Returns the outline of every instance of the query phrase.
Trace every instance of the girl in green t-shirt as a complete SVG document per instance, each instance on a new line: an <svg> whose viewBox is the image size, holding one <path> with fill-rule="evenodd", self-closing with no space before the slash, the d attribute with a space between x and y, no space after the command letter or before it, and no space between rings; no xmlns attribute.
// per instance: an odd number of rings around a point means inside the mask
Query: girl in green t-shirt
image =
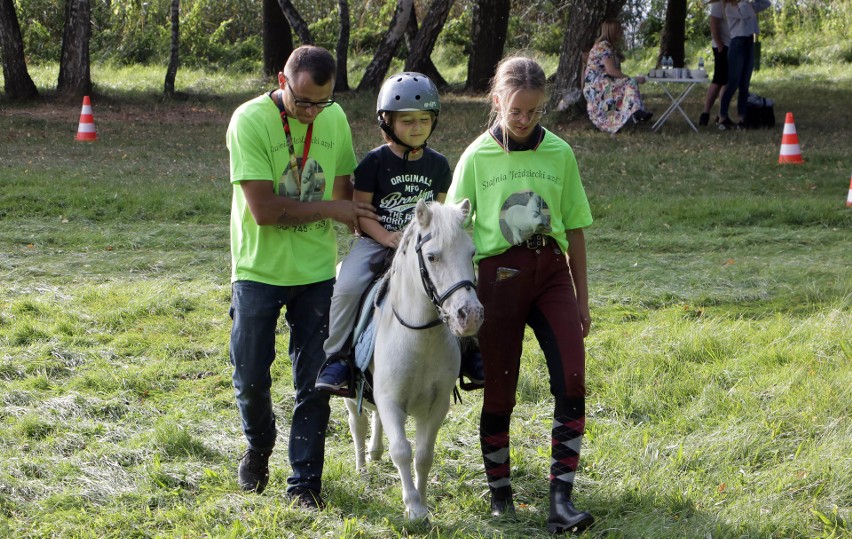
<svg viewBox="0 0 852 539"><path fill-rule="evenodd" d="M491 513L496 516L514 512L509 459L509 425L516 398L525 326L532 327L546 360L555 402L550 473L550 513L547 525L551 533L581 531L593 523L591 514L574 509L571 496L585 424L584 342L590 323L583 228L593 222L571 147L538 123L545 111L545 75L538 63L526 57L511 57L500 62L491 89L492 110L490 128L466 148L456 168L448 199L455 202L468 198L472 206L474 244L477 250L479 298L485 308L485 319L478 336L485 369L485 389L480 424L480 441L491 498Z"/></svg>

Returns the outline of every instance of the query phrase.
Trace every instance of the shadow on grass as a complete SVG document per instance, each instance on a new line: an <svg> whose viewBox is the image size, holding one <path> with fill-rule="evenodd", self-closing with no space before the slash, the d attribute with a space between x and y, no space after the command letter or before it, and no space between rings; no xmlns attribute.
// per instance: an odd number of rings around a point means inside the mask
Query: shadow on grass
<svg viewBox="0 0 852 539"><path fill-rule="evenodd" d="M654 490L653 486L647 486L640 492L626 492L611 496L598 497L593 496L588 499L587 509L596 517L596 522L586 535L593 537L605 537L609 539L638 537L683 538L705 539L710 537L714 539L752 537L767 537L772 529L768 522L765 526L752 522L731 523L724 520L718 511L699 508L697 501L682 494L663 494Z"/></svg>
<svg viewBox="0 0 852 539"><path fill-rule="evenodd" d="M479 500L472 506L459 507L456 500L443 499L436 505L432 499L429 522L409 522L404 519L401 499L391 498L393 505L388 505L384 497L372 495L362 489L356 490L340 488L334 491L329 510L341 513L344 518L355 518L363 529L374 523L377 527L390 527L395 534L416 537L552 537L547 530L549 509L547 492L543 492L534 500L516 500L517 511L515 515L496 518L489 515L487 496ZM595 518L594 526L578 536L614 539L642 537L687 539L765 537L774 530L771 523L747 522L733 524L725 521L719 512L698 508L698 502L680 494L670 495L658 493L650 486L641 493L629 492L603 497L586 495L577 503L578 509L589 511ZM443 515L437 510L446 505L453 512ZM398 496L398 490L393 490L393 496Z"/></svg>

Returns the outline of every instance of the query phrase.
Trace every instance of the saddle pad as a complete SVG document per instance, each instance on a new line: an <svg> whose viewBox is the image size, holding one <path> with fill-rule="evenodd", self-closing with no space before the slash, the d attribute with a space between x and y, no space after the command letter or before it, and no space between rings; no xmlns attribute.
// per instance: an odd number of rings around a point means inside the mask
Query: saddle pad
<svg viewBox="0 0 852 539"><path fill-rule="evenodd" d="M374 307L374 303L379 290L382 279L377 279L370 283L365 293L362 298L358 315L353 334L355 342L357 343L365 329L371 323Z"/></svg>
<svg viewBox="0 0 852 539"><path fill-rule="evenodd" d="M371 316L366 328L363 328L357 339L355 346L355 363L357 368L362 372L367 372L372 359L375 346L375 319Z"/></svg>
<svg viewBox="0 0 852 539"><path fill-rule="evenodd" d="M383 287L385 279L383 278L372 282L365 295L354 331L355 351L355 362L356 366L360 371L365 372L368 370L375 346L375 319L373 315L375 308L381 304L381 298L377 299Z"/></svg>

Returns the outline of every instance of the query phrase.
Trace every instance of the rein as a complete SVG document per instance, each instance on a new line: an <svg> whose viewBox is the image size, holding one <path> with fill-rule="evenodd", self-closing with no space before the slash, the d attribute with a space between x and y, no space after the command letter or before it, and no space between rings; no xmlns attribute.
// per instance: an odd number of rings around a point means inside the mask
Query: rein
<svg viewBox="0 0 852 539"><path fill-rule="evenodd" d="M462 288L470 290L475 289L474 283L468 280L457 282L441 295L438 292L430 276L426 267L422 252L423 245L432 238L431 232L422 238L418 232L417 241L415 248L418 258L419 271L424 289L438 313L438 318L422 325L417 326L409 324L402 319L394 307L392 307L393 314L396 318L404 327L415 330L420 330L427 329L438 326L446 321L447 317L446 313L441 309L443 304L453 293Z"/></svg>

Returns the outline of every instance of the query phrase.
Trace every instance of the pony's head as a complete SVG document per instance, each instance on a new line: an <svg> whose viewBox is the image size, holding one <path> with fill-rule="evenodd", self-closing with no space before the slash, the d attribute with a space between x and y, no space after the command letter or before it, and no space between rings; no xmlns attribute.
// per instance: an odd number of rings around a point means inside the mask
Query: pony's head
<svg viewBox="0 0 852 539"><path fill-rule="evenodd" d="M484 319L484 310L476 295L473 262L474 248L472 240L464 228L465 221L470 211L470 204L467 199L458 205L430 203L420 200L416 205L414 218L406 228L393 264L393 271L411 273L413 269L421 275L424 290L436 305L440 315L455 336L470 336L477 332Z"/></svg>

